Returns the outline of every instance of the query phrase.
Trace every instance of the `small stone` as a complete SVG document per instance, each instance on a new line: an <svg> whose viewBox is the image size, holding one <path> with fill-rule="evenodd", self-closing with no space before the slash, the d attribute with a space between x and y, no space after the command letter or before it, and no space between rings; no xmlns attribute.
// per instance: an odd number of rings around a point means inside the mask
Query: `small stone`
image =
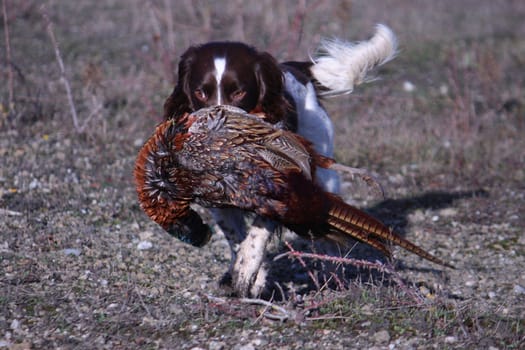
<svg viewBox="0 0 525 350"><path fill-rule="evenodd" d="M144 144L144 140L142 138L139 138L135 139L133 143L134 147L140 147Z"/></svg>
<svg viewBox="0 0 525 350"><path fill-rule="evenodd" d="M440 84L439 90L440 94L444 96L448 95L449 89L447 85L443 84L441 86Z"/></svg>
<svg viewBox="0 0 525 350"><path fill-rule="evenodd" d="M145 250L151 249L153 246L153 245L150 241L144 240L142 241L140 241L137 246L137 249L142 251Z"/></svg>
<svg viewBox="0 0 525 350"><path fill-rule="evenodd" d="M439 214L444 217L452 217L457 215L458 211L457 209L453 208L446 208L439 211Z"/></svg>
<svg viewBox="0 0 525 350"><path fill-rule="evenodd" d="M139 235L140 240L145 241L151 238L154 234L152 231L142 231L144 232L140 232Z"/></svg>
<svg viewBox="0 0 525 350"><path fill-rule="evenodd" d="M366 321L364 322L360 325L362 328L367 328L371 326L371 321Z"/></svg>
<svg viewBox="0 0 525 350"><path fill-rule="evenodd" d="M488 297L491 299L493 299L498 295L493 291L489 291L488 293Z"/></svg>
<svg viewBox="0 0 525 350"><path fill-rule="evenodd" d="M9 245L7 241L6 241L0 244L0 252L8 252L9 250Z"/></svg>
<svg viewBox="0 0 525 350"><path fill-rule="evenodd" d="M388 331L386 330L383 330L376 332L373 337L375 343L388 343L390 340L390 336Z"/></svg>
<svg viewBox="0 0 525 350"><path fill-rule="evenodd" d="M525 287L524 287L520 285L516 284L513 289L514 293L517 294L522 295L520 294L525 294Z"/></svg>
<svg viewBox="0 0 525 350"><path fill-rule="evenodd" d="M225 349L225 343L216 341L211 341L208 345L208 350L221 350Z"/></svg>
<svg viewBox="0 0 525 350"><path fill-rule="evenodd" d="M404 81L403 84L403 90L407 92L413 92L415 90L415 86L412 82L408 81Z"/></svg>
<svg viewBox="0 0 525 350"><path fill-rule="evenodd" d="M66 154L63 152L59 151L55 153L55 157L60 161L65 161L66 159Z"/></svg>
<svg viewBox="0 0 525 350"><path fill-rule="evenodd" d="M20 327L20 321L16 319L15 319L11 322L10 327L11 329L15 331L19 329Z"/></svg>
<svg viewBox="0 0 525 350"><path fill-rule="evenodd" d="M410 220L414 222L423 222L425 221L425 217L424 212L420 209L418 209L410 215L409 216Z"/></svg>
<svg viewBox="0 0 525 350"><path fill-rule="evenodd" d="M468 287L473 287L477 285L477 282L474 280L469 280L465 282L465 285Z"/></svg>
<svg viewBox="0 0 525 350"><path fill-rule="evenodd" d="M22 341L24 342L12 344L9 349L12 350L30 350L31 348L31 344L25 341Z"/></svg>
<svg viewBox="0 0 525 350"><path fill-rule="evenodd" d="M255 350L255 348L253 344L249 343L244 345L243 345L239 347L238 346L238 350Z"/></svg>
<svg viewBox="0 0 525 350"><path fill-rule="evenodd" d="M446 336L444 340L446 344L450 344L458 342L457 341L457 337L453 336Z"/></svg>
<svg viewBox="0 0 525 350"><path fill-rule="evenodd" d="M71 255L78 256L81 254L81 250L76 248L66 248L61 251L67 256L67 255Z"/></svg>
<svg viewBox="0 0 525 350"><path fill-rule="evenodd" d="M361 312L365 315L371 315L373 314L371 305L370 304L366 304L361 307Z"/></svg>

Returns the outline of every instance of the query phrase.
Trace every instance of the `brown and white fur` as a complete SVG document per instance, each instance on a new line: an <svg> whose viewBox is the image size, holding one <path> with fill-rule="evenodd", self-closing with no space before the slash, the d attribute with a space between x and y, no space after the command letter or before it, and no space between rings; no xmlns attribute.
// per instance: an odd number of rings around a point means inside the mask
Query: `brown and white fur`
<svg viewBox="0 0 525 350"><path fill-rule="evenodd" d="M178 82L164 105L164 119L177 118L188 112L215 105L233 105L253 114L259 113L269 122L298 133L310 141L318 153L333 158L334 146L334 132L332 122L317 97L349 94L359 84L365 81L368 71L392 59L396 53L396 37L389 28L381 24L376 26L376 32L370 40L357 43L352 43L339 40L327 40L322 42L317 53L310 62L287 62L280 64L268 53L260 52L245 44L234 42L213 42L189 48L181 57L178 70ZM230 245L232 256L231 274L234 290L242 295L259 295L264 287L266 271L262 268L266 245L277 225L261 218L256 218L250 227L246 227L244 212L234 209L212 209L212 215L224 233ZM320 169L316 179L328 192L339 193L340 177L332 170Z"/></svg>

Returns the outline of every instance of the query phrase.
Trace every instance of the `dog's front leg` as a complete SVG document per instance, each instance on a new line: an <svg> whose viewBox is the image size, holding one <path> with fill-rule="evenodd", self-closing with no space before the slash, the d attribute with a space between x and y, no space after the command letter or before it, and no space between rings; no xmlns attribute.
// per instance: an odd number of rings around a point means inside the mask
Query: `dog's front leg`
<svg viewBox="0 0 525 350"><path fill-rule="evenodd" d="M240 244L233 267L232 276L234 289L240 296L244 297L251 296L256 297L260 295L265 287L267 271L263 265L266 253L266 247L276 227L274 222L257 216L253 224L249 229L246 239Z"/></svg>

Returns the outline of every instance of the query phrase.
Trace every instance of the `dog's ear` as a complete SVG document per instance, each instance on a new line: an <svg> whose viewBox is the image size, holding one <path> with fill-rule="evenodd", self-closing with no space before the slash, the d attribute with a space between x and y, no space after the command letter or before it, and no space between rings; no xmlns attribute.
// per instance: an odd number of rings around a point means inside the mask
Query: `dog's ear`
<svg viewBox="0 0 525 350"><path fill-rule="evenodd" d="M284 97L284 79L283 74L276 60L269 54L265 52L259 54L255 69L255 74L257 79L259 90L259 95L258 108L262 110L267 116L267 120L272 123L274 123L285 119L289 106L287 101Z"/></svg>
<svg viewBox="0 0 525 350"><path fill-rule="evenodd" d="M195 58L195 47L191 47L181 56L178 68L178 78L177 83L172 93L166 100L164 104L164 120L174 118L186 113L192 112L191 93L189 85L189 73L193 62Z"/></svg>

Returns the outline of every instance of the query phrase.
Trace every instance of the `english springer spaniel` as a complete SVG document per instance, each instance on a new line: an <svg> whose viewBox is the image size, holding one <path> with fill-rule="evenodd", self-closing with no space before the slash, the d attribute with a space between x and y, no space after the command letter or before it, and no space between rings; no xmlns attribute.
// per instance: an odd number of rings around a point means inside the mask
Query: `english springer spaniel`
<svg viewBox="0 0 525 350"><path fill-rule="evenodd" d="M396 38L392 31L384 25L377 25L375 35L369 40L357 44L336 40L322 42L317 54L310 62L286 62L279 64L271 55L239 42L213 42L189 48L181 57L178 69L178 81L172 93L164 104L164 119L176 118L204 107L216 105L232 105L254 114L258 114L267 121L298 133L310 141L318 153L333 158L333 125L325 110L320 103L317 97L348 94L357 85L364 81L369 70L392 59L396 52ZM265 283L266 270L262 268L266 245L276 227L274 223L257 217L247 229L245 219L245 213L237 209L213 209L212 215L228 240L232 254L232 265L222 281L232 282L234 290L241 295L260 295ZM318 182L327 190L335 193L339 192L340 178L333 170L320 169L316 175ZM181 239L196 246L203 246L209 238L192 236Z"/></svg>

